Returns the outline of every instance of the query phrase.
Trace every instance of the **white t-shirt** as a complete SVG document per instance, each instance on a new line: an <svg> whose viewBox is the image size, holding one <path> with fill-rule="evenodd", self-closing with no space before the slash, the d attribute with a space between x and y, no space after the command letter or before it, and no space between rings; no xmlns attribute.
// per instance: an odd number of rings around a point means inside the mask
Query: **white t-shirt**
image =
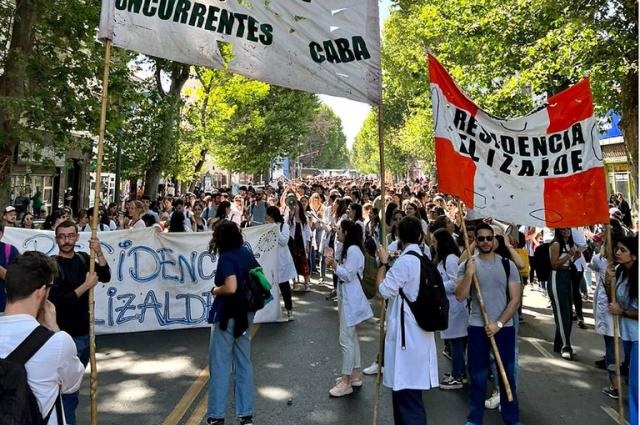
<svg viewBox="0 0 640 425"><path fill-rule="evenodd" d="M61 331L55 333L44 345L25 365L28 382L37 400L44 417L54 406L58 393L58 388L61 388L62 393L73 393L80 387L85 368L77 356L77 350L74 342L70 335L65 332ZM39 324L32 315L24 314L8 315L0 317L0 358L4 358L10 354ZM48 425L59 425L54 411L50 417Z"/></svg>

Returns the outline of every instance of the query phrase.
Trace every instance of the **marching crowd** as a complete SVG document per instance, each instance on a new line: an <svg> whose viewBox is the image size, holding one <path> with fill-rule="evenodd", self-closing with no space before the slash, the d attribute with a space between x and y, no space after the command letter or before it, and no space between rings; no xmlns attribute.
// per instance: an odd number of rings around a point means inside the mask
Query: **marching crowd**
<svg viewBox="0 0 640 425"><path fill-rule="evenodd" d="M208 319L212 325L210 356L211 379L206 424L223 424L233 364L237 415L243 425L254 423L253 376L247 330L254 317L237 296L257 261L243 243L241 228L275 222L279 230L278 283L288 320L294 320L293 291L309 291L312 273L334 288L326 299L338 302L339 344L342 355L341 375L328 391L331 397L345 397L363 384L362 375L382 372L384 385L391 389L395 424L427 424L421 391L435 387L455 391L469 385L469 412L466 425L481 425L485 408L500 408L505 425L520 424L518 401L518 331L522 322L521 301L525 284L547 296L556 326L553 348L563 360L575 360L570 338L574 323L585 329L582 301L592 298L596 332L603 336L602 357L595 362L603 371L604 395L613 398L628 397L631 423L637 423L638 295L638 243L628 202L618 193L609 199L611 238L609 245L602 225L579 228L534 228L477 216L437 190L437 186L427 179L387 186L382 195L376 181L344 177L281 181L266 186L241 186L235 194L228 188L151 199L144 196L128 201L122 211L115 202L99 209L99 231L153 227L159 232L213 232L209 249L220 256L212 292L216 298ZM22 360L45 423L60 424L63 409L66 424L75 424L78 386L88 359L88 316L86 309L88 291L99 282L109 281L111 275L97 238L91 240L91 256L74 251L79 231L89 231L93 210L72 212L67 206L48 215L42 228L54 230L60 253L51 258L32 252L19 255L17 249L0 241L0 331L0 358L4 359L18 346L32 345L33 357ZM431 333L421 328L409 305L418 301L424 276L433 266L444 286L449 306L447 329ZM375 298L387 300L384 354L366 368L360 355L357 325L373 317L371 302ZM3 211L0 239L6 226L33 228L33 215L9 205ZM613 322L618 319L624 357L620 371L627 379L628 394L616 385L615 372ZM444 355L451 360L450 372L439 377L435 336L444 340ZM494 338L513 397L509 398L495 363L488 338ZM37 341L39 324L52 331ZM95 272L89 273L89 261L96 261ZM472 283L477 277L480 295ZM59 365L52 371L43 364Z"/></svg>

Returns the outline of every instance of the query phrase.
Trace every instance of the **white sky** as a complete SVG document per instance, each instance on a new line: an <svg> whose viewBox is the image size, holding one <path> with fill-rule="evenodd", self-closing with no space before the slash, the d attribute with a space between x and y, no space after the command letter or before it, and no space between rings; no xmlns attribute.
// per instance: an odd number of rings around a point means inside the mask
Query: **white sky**
<svg viewBox="0 0 640 425"><path fill-rule="evenodd" d="M355 137L359 131L370 109L370 105L363 103L347 99L324 95L319 95L321 101L331 107L337 115L341 118L343 130L347 140L347 145L350 150L352 147ZM383 22L389 15L391 0L379 0L379 5L380 21Z"/></svg>

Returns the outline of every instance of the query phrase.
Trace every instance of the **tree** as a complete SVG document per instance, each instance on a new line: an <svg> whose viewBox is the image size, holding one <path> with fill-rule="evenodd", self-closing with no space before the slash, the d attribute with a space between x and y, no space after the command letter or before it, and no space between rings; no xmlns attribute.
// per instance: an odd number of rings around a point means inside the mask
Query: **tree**
<svg viewBox="0 0 640 425"><path fill-rule="evenodd" d="M349 165L349 156L346 144L346 137L343 131L340 119L331 108L324 104L320 104L311 126L305 153L313 153L303 159L303 165L315 168L347 168Z"/></svg>
<svg viewBox="0 0 640 425"><path fill-rule="evenodd" d="M186 165L180 176L181 180L190 181L192 190L199 178L204 164L209 153L214 150L216 145L232 145L248 131L252 128L262 125L260 117L255 110L260 100L265 98L269 94L270 86L265 83L250 80L223 70L214 70L197 67L195 71L198 84L193 88L185 90L187 97L191 99L185 108L183 128L183 136L191 138L191 143L181 143L181 154L186 158L182 163Z"/></svg>
<svg viewBox="0 0 640 425"><path fill-rule="evenodd" d="M238 119L230 129L227 137L214 144L212 151L213 156L217 164L232 171L243 171L259 175L267 170L272 159L285 156L296 157L301 153L305 145L307 135L311 128L312 121L318 106L318 100L316 95L295 90L271 86L267 95L260 99L253 105L245 105L247 108L239 108L237 112Z"/></svg>
<svg viewBox="0 0 640 425"><path fill-rule="evenodd" d="M0 45L0 69L4 70L0 78L0 205L6 205L9 201L10 176L18 145L22 154L35 161L53 163L52 153L64 155L71 148L91 153L92 139L88 134L97 134L98 129L104 46L94 38L100 12L100 4L86 0L70 2L47 2L40 0L18 0L14 2L2 2L0 9L0 39L10 41ZM113 54L111 85L128 87L129 72L127 66L132 54L118 49ZM118 121L117 111L110 111L109 118Z"/></svg>
<svg viewBox="0 0 640 425"><path fill-rule="evenodd" d="M585 75L590 76L597 113L603 116L610 110L620 111L633 182L637 182L638 72L638 30L637 1L628 0L616 2L601 0L580 3L542 0L523 1L469 0L419 2L412 0L397 0L395 8L385 26L385 45L383 51L383 66L385 70L385 101L392 105L391 119L394 124L405 121L411 111L430 106L425 48L429 47L444 64L457 82L482 108L498 116L507 117L523 116L539 102L533 95L550 96L578 81Z"/></svg>

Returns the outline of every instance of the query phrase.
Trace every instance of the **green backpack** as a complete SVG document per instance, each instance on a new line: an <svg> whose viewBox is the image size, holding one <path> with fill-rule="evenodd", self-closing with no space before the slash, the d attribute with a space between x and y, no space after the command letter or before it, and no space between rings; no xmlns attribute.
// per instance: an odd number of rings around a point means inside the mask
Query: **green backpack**
<svg viewBox="0 0 640 425"><path fill-rule="evenodd" d="M364 270L362 279L359 274L358 277L365 295L368 299L375 298L377 290L376 285L377 273L378 269L375 257L374 257L367 253L364 254L365 259L365 263Z"/></svg>

